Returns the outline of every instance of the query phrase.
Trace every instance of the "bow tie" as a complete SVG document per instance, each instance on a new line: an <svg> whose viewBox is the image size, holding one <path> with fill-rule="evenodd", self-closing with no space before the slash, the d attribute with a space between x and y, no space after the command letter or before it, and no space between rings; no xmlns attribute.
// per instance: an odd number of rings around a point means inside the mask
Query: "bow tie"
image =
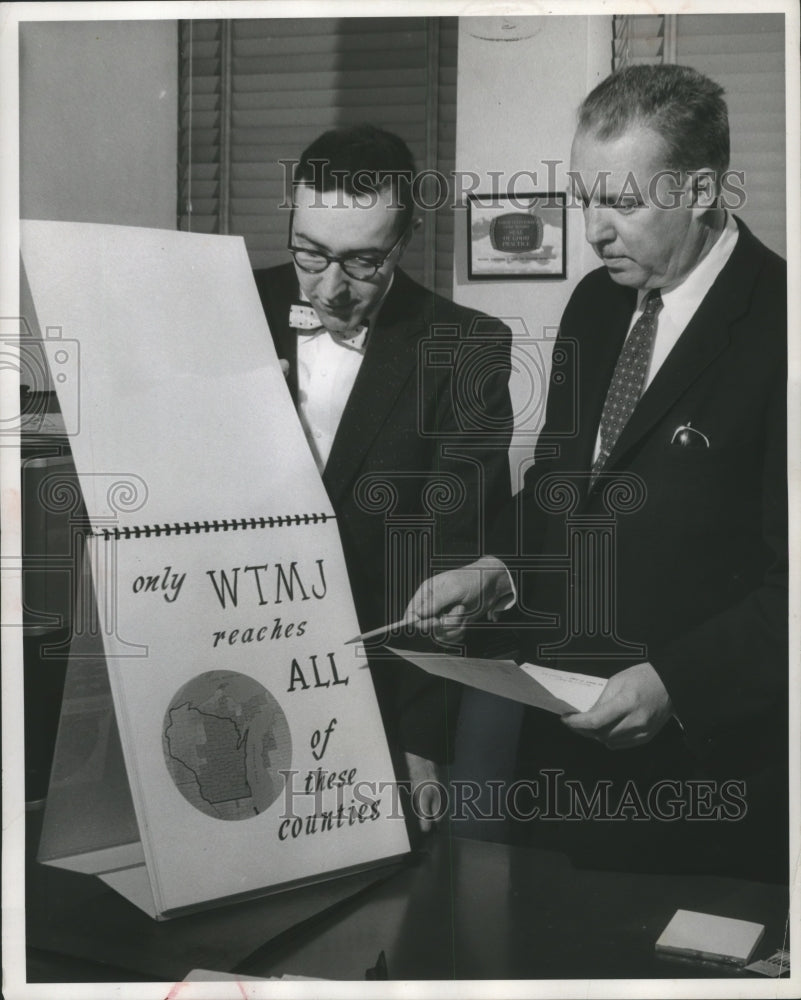
<svg viewBox="0 0 801 1000"><path fill-rule="evenodd" d="M290 306L289 321L289 326L301 335L312 336L317 335L325 329L315 309L307 303L294 303ZM335 342L343 346L358 350L363 350L368 327L363 325L348 334L327 332Z"/></svg>
<svg viewBox="0 0 801 1000"><path fill-rule="evenodd" d="M295 330L307 332L319 330L323 326L316 311L311 305L304 303L294 303L290 306L289 321L289 326Z"/></svg>

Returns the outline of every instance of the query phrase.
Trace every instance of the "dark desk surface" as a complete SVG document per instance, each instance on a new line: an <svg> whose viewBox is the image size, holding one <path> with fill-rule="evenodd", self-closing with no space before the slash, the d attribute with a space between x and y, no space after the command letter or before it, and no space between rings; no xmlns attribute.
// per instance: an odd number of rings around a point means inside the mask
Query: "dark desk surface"
<svg viewBox="0 0 801 1000"><path fill-rule="evenodd" d="M31 956L29 980L109 978L109 966L93 970L70 959L61 916L52 903L78 891L85 897L71 911L72 955L84 935L81 956L130 970L116 979L165 978L157 956L168 953L180 965L182 948L186 949L184 974L194 965L252 975L298 974L333 979L362 979L383 949L390 979L700 978L747 974L728 969L666 960L654 956L654 942L678 907L765 923L766 931L755 957L766 957L785 944L788 892L783 886L717 877L628 874L574 869L564 856L546 851L451 837L446 829L433 836L413 863L376 883L354 885L352 893L317 887L328 912L280 936L267 935L272 905L265 899L156 924L93 879L51 869L29 878L28 927ZM114 913L114 930L142 946L114 956L97 936L97 920ZM224 939L248 926L246 948L226 969ZM260 923L271 942L255 952ZM81 929L81 914L94 915L94 928Z"/></svg>
<svg viewBox="0 0 801 1000"><path fill-rule="evenodd" d="M555 853L486 842L442 838L415 867L372 891L358 908L275 960L249 966L272 975L295 972L328 978L350 978L374 962L378 952L384 949L390 979L500 979L709 977L744 973L656 958L653 944L678 907L765 923L766 933L755 957L766 957L783 945L788 907L787 893L781 886L706 876L658 876L574 870L566 858Z"/></svg>

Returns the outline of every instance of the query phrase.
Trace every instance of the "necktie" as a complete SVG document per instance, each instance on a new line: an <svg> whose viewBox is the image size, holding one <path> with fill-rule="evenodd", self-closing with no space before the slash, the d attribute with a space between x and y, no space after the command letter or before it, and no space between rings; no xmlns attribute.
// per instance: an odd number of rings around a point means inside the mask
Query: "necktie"
<svg viewBox="0 0 801 1000"><path fill-rule="evenodd" d="M294 303L290 305L289 326L301 335L312 336L322 333L325 329L315 309L307 303ZM326 331L334 342L345 348L362 352L364 349L368 327L364 325L346 333L335 333Z"/></svg>
<svg viewBox="0 0 801 1000"><path fill-rule="evenodd" d="M600 422L600 448L598 456L592 466L592 479L596 477L606 462L624 427L630 418L642 394L653 346L659 312L663 305L660 291L656 289L648 293L643 313L634 325L627 338L620 353L606 396Z"/></svg>
<svg viewBox="0 0 801 1000"><path fill-rule="evenodd" d="M290 307L289 322L289 326L294 329L304 331L313 331L321 328L322 324L315 310L312 306L305 303L293 303Z"/></svg>

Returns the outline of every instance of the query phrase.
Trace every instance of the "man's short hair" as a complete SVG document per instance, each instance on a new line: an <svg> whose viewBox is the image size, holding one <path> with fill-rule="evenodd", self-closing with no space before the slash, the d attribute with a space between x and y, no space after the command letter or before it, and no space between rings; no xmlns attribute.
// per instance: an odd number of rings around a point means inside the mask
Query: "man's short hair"
<svg viewBox="0 0 801 1000"><path fill-rule="evenodd" d="M701 73L689 67L674 65L636 65L623 68L606 78L586 97L579 110L579 130L593 133L601 139L617 138L633 125L645 125L663 137L666 147L666 168L686 172L706 167L714 169L718 185L729 164L730 150L728 112L722 87Z"/></svg>
<svg viewBox="0 0 801 1000"><path fill-rule="evenodd" d="M399 136L368 124L337 128L324 132L304 150L293 172L293 185L308 184L318 191L341 191L349 195L370 195L391 191L394 205L400 210L404 229L411 224L413 213L413 201L412 188L415 170L414 158L408 146Z"/></svg>

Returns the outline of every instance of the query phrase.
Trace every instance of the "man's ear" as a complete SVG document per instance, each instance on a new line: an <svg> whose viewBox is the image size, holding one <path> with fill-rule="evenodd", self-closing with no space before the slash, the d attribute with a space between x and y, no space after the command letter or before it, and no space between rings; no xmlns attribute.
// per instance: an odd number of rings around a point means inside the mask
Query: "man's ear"
<svg viewBox="0 0 801 1000"><path fill-rule="evenodd" d="M404 254L412 239L414 234L423 224L423 220L415 216L407 228L406 233L398 254L398 260Z"/></svg>
<svg viewBox="0 0 801 1000"><path fill-rule="evenodd" d="M404 251L411 241L415 232L423 226L423 220L419 217L414 217L408 229L408 234L404 244Z"/></svg>
<svg viewBox="0 0 801 1000"><path fill-rule="evenodd" d="M701 168L690 173L691 180L692 204L693 208L703 212L717 207L718 193L716 179L716 172L710 168Z"/></svg>

